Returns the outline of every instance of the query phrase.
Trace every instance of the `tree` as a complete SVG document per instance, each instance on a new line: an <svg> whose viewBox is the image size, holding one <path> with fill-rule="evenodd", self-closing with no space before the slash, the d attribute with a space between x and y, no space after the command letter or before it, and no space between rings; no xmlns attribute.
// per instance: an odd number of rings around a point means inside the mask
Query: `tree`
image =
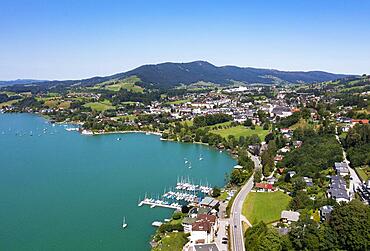
<svg viewBox="0 0 370 251"><path fill-rule="evenodd" d="M289 233L289 237L292 243L295 250L318 250L319 248L319 227L317 223L309 218L310 217L302 217L298 220L299 221L292 224L291 230Z"/></svg>
<svg viewBox="0 0 370 251"><path fill-rule="evenodd" d="M220 188L216 187L214 187L212 191L212 197L217 197L221 195L221 191Z"/></svg>
<svg viewBox="0 0 370 251"><path fill-rule="evenodd" d="M370 247L370 208L359 201L355 199L348 203L336 206L331 215L330 226L336 233L341 247L346 250L368 250Z"/></svg>
<svg viewBox="0 0 370 251"><path fill-rule="evenodd" d="M298 191L293 194L293 198L290 203L289 207L294 210L302 209L307 208L311 208L313 204L312 200L309 197L306 192L302 191Z"/></svg>
<svg viewBox="0 0 370 251"><path fill-rule="evenodd" d="M289 240L286 236L281 236L275 229L267 227L268 226L262 221L254 225L246 231L245 238L245 244L246 250L256 251L263 250L270 251L291 250L292 248L291 244Z"/></svg>
<svg viewBox="0 0 370 251"><path fill-rule="evenodd" d="M244 126L248 127L252 126L252 123L253 125L251 118L250 120L249 118L245 120L243 124Z"/></svg>
<svg viewBox="0 0 370 251"><path fill-rule="evenodd" d="M262 177L262 173L260 169L256 171L254 177L255 182L260 182Z"/></svg>

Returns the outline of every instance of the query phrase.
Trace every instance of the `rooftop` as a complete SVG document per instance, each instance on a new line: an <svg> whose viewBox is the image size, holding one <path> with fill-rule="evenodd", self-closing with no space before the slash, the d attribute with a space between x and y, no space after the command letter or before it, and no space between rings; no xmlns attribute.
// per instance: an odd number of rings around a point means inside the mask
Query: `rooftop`
<svg viewBox="0 0 370 251"><path fill-rule="evenodd" d="M289 211L283 210L281 213L281 218L283 219L287 219L289 221L295 221L295 222L299 220L300 213L298 212L293 211Z"/></svg>

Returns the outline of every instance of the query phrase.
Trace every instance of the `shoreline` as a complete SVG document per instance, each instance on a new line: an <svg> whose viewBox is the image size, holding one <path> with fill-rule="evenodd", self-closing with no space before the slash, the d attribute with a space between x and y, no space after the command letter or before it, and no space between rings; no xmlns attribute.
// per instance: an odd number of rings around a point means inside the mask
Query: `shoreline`
<svg viewBox="0 0 370 251"><path fill-rule="evenodd" d="M96 132L88 131L92 133L93 134L85 134L81 132L82 135L95 136L99 135L114 134L119 134L136 133L142 133L151 135L162 136L162 133L158 132L150 131L144 131L134 130L131 130L127 131L121 131L103 132Z"/></svg>

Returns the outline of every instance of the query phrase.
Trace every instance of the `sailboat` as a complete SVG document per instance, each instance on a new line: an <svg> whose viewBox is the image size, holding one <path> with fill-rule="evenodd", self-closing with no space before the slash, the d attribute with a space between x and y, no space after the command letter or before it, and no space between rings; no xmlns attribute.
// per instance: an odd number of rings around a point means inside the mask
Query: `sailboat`
<svg viewBox="0 0 370 251"><path fill-rule="evenodd" d="M127 223L125 221L125 217L123 217L122 227L123 229L127 227Z"/></svg>
<svg viewBox="0 0 370 251"><path fill-rule="evenodd" d="M203 160L203 158L201 154L200 153L199 160L199 161Z"/></svg>

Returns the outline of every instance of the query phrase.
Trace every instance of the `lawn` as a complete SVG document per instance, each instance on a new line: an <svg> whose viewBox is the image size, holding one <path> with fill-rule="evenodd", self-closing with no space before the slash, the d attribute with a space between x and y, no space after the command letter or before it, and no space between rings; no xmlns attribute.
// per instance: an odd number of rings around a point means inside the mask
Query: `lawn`
<svg viewBox="0 0 370 251"><path fill-rule="evenodd" d="M264 141L265 137L269 132L269 130L263 130L263 128L259 126L256 126L255 130L251 129L241 125L233 127L230 128L213 130L210 132L217 134L218 134L223 137L226 138L230 135L232 135L238 138L241 136L248 137L252 136L254 134L258 135L261 140Z"/></svg>
<svg viewBox="0 0 370 251"><path fill-rule="evenodd" d="M183 125L187 124L189 126L193 126L193 120L184 120L186 121L182 121L179 123Z"/></svg>
<svg viewBox="0 0 370 251"><path fill-rule="evenodd" d="M356 170L356 171L362 181L367 181L369 178L370 172L370 168L368 167L361 167L363 168L358 167L354 169Z"/></svg>
<svg viewBox="0 0 370 251"><path fill-rule="evenodd" d="M184 100L179 100L166 102L166 104L174 104L175 105L182 104L192 101L189 99L182 99Z"/></svg>
<svg viewBox="0 0 370 251"><path fill-rule="evenodd" d="M185 236L187 235L182 232L175 232L167 234L167 236L163 237L161 241L157 247L151 250L156 251L177 251L175 250L181 251L183 247L188 241L187 237Z"/></svg>
<svg viewBox="0 0 370 251"><path fill-rule="evenodd" d="M249 193L249 194L244 202L242 212L245 217L253 224L257 223L260 221L264 221L265 223L269 223L277 221L280 219L281 211L287 208L291 199L290 196L280 191L275 192L253 192Z"/></svg>
<svg viewBox="0 0 370 251"><path fill-rule="evenodd" d="M305 128L309 125L308 124L307 120L303 119L300 119L297 123L291 126L290 129L295 130L293 129L301 128Z"/></svg>
<svg viewBox="0 0 370 251"><path fill-rule="evenodd" d="M103 111L111 109L115 109L114 105L113 107L110 101L106 100L105 101L99 102L93 102L87 103L83 106L88 107L89 107L94 110L99 111Z"/></svg>

